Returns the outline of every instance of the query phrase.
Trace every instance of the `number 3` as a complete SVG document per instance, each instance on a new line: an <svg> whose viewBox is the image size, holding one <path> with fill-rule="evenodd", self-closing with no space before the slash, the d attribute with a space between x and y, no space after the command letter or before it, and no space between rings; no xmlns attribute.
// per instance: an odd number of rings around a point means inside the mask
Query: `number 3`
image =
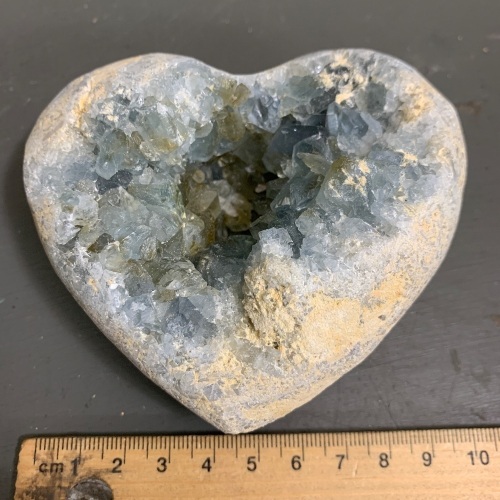
<svg viewBox="0 0 500 500"><path fill-rule="evenodd" d="M161 473L165 472L167 469L167 461L165 457L159 457L157 461L158 465L157 467L157 471Z"/></svg>

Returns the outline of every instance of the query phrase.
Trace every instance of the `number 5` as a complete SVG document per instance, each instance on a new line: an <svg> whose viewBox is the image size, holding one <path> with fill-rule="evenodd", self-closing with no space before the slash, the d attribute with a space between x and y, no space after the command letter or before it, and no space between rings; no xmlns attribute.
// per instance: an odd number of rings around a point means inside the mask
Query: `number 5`
<svg viewBox="0 0 500 500"><path fill-rule="evenodd" d="M257 466L257 464L255 460L255 456L249 456L247 460L247 470L252 472L256 470Z"/></svg>

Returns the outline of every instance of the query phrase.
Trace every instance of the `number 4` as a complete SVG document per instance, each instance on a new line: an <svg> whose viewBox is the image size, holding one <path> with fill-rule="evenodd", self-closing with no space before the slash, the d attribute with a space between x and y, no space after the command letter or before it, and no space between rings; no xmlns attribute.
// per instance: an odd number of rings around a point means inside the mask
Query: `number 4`
<svg viewBox="0 0 500 500"><path fill-rule="evenodd" d="M202 466L202 469L204 469L208 472L210 472L212 468L211 462L210 458L207 458L204 462Z"/></svg>

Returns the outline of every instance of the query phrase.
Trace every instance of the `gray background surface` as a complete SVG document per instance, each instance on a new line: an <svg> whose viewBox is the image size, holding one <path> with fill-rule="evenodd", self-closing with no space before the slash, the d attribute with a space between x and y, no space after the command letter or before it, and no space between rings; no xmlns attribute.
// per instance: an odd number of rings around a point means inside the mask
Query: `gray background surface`
<svg viewBox="0 0 500 500"><path fill-rule="evenodd" d="M500 243L500 150L500 2L493 0L350 1L286 0L211 1L181 0L135 1L0 0L0 499L8 496L18 439L25 434L84 432L213 432L213 428L165 394L145 378L101 334L68 293L51 268L38 239L24 194L21 173L24 142L39 113L62 87L81 74L118 59L155 50L193 56L232 73L257 72L313 50L343 47L368 47L389 53L412 63L458 106L468 142L470 169L461 222L447 259L424 293L378 349L366 361L311 402L263 430L270 431L385 429L500 424L500 265L498 255Z"/></svg>

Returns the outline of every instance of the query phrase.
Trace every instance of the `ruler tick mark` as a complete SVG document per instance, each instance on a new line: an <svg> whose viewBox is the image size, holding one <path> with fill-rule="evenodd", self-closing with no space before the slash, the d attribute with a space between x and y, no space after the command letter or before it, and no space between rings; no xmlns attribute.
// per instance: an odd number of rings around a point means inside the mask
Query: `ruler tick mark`
<svg viewBox="0 0 500 500"><path fill-rule="evenodd" d="M472 439L474 447L474 452L476 456L477 454L477 452L476 439L473 431L472 433ZM470 437L470 430L468 430L469 434L469 439Z"/></svg>

